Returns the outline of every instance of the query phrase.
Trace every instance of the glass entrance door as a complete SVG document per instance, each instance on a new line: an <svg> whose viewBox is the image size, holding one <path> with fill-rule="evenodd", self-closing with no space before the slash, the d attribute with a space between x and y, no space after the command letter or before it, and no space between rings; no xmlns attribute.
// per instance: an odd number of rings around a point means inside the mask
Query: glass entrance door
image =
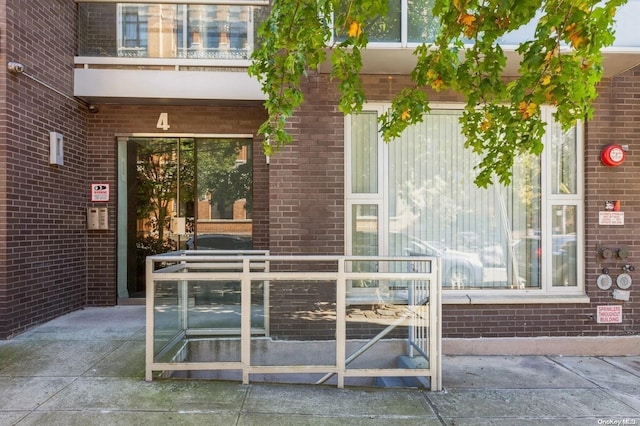
<svg viewBox="0 0 640 426"><path fill-rule="evenodd" d="M119 187L126 189L119 192L118 209L118 294L120 298L145 297L145 258L150 255L185 249L222 249L229 250L250 249L252 245L252 226L251 213L252 185L251 140L230 138L127 138L119 141L120 174Z"/></svg>

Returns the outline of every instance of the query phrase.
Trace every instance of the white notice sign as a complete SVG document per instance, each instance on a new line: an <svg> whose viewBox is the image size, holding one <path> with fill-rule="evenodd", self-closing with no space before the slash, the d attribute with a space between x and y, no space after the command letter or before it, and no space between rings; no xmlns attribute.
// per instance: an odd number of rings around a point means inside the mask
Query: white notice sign
<svg viewBox="0 0 640 426"><path fill-rule="evenodd" d="M599 225L624 225L624 212L616 211L599 211Z"/></svg>
<svg viewBox="0 0 640 426"><path fill-rule="evenodd" d="M91 202L109 202L109 184L103 183L91 183Z"/></svg>
<svg viewBox="0 0 640 426"><path fill-rule="evenodd" d="M597 306L597 323L622 323L622 305L607 305L605 306Z"/></svg>

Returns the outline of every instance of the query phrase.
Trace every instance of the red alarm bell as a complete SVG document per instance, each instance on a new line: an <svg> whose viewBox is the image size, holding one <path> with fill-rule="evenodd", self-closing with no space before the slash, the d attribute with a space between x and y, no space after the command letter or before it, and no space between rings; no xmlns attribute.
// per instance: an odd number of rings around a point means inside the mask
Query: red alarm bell
<svg viewBox="0 0 640 426"><path fill-rule="evenodd" d="M625 158L625 152L624 148L620 145L616 144L610 144L601 149L601 160L604 165L612 167L619 166L624 162Z"/></svg>

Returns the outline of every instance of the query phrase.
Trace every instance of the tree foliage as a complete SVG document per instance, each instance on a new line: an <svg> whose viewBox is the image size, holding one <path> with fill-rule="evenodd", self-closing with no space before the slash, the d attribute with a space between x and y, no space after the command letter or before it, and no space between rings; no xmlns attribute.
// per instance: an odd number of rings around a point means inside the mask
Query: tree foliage
<svg viewBox="0 0 640 426"><path fill-rule="evenodd" d="M602 76L602 48L611 45L614 39L613 28L616 11L627 0L411 0L409 4L409 20L423 22L425 41L414 50L417 62L411 76L412 84L395 95L390 112L380 117L380 127L384 140L388 142L400 135L407 126L420 122L429 110L428 88L438 91L452 90L464 96L466 104L460 120L466 147L481 155L475 184L485 187L497 179L508 185L515 156L520 152L541 153L544 124L541 117L541 104L555 105L555 118L566 130L579 120L592 117L597 84ZM340 94L339 109L346 114L360 111L366 99L360 76L362 64L361 50L385 28L379 17L387 15L389 4L397 8L397 0L274 0L270 14L259 30L260 47L255 51L249 73L259 77L267 98L265 105L269 118L258 131L269 136L264 148L267 155L293 141L286 129L287 121L305 99L300 84L309 70L315 70L328 58L331 64L330 77L338 82ZM504 79L507 57L500 44L501 38L528 24L535 25L534 37L521 43L516 49L520 59L517 78Z"/></svg>

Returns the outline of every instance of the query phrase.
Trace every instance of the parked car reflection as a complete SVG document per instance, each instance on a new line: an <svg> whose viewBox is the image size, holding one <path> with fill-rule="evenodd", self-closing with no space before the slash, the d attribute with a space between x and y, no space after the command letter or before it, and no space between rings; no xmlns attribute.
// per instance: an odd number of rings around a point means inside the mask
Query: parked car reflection
<svg viewBox="0 0 640 426"><path fill-rule="evenodd" d="M485 267L495 267L504 266L505 261L503 247L496 242L492 242L486 241L480 237L477 233L469 231L458 232L456 238L456 249L468 253L479 253L480 259Z"/></svg>
<svg viewBox="0 0 640 426"><path fill-rule="evenodd" d="M447 247L443 244L435 241L424 241L413 238L409 238L405 250L405 255L418 255L441 256L441 273L443 288L448 288L459 289L467 287L481 286L483 281L483 265L477 254L453 250Z"/></svg>
<svg viewBox="0 0 640 426"><path fill-rule="evenodd" d="M571 286L576 285L576 234L561 234L552 236L552 284L556 286ZM539 288L541 285L541 270L542 248L540 236L535 235L533 236L528 236L517 241L513 245L514 253L518 270L517 275L520 280L520 284L524 287L530 287Z"/></svg>
<svg viewBox="0 0 640 426"><path fill-rule="evenodd" d="M240 297L241 285L240 281L203 281L196 285L192 286L191 295L194 298L196 305L223 304L240 304ZM187 250L252 250L252 240L250 236L227 234L198 234L189 238L186 243ZM252 283L252 289L256 290L256 295L251 297L260 297L260 292L262 288L262 283Z"/></svg>
<svg viewBox="0 0 640 426"><path fill-rule="evenodd" d="M189 250L197 249L202 250L209 250L213 249L222 250L252 250L252 240L250 236L246 236L229 234L201 234L196 236L191 236L186 242L186 249Z"/></svg>
<svg viewBox="0 0 640 426"><path fill-rule="evenodd" d="M502 246L495 244L490 244L492 245L487 245L480 249L480 257L481 261L485 267L497 267L504 266L505 262L504 252Z"/></svg>

